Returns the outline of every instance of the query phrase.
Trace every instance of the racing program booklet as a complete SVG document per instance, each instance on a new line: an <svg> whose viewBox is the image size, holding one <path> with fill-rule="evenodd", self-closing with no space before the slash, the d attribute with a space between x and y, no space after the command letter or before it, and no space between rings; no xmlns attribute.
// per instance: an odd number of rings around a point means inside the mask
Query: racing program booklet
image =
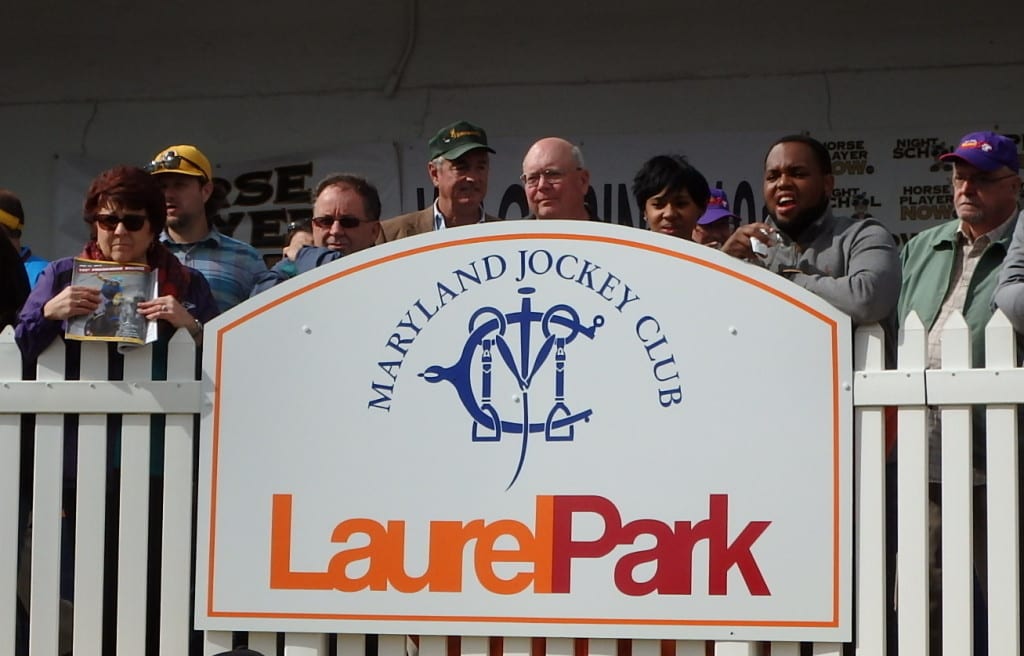
<svg viewBox="0 0 1024 656"><path fill-rule="evenodd" d="M94 341L118 342L118 349L122 351L155 341L157 337L157 321L147 321L138 311L138 303L157 298L157 278L156 271L143 264L109 262L75 258L75 265L72 277L72 285L88 286L99 289L101 294L100 305L92 313L75 317L69 321L65 335L67 339Z"/></svg>

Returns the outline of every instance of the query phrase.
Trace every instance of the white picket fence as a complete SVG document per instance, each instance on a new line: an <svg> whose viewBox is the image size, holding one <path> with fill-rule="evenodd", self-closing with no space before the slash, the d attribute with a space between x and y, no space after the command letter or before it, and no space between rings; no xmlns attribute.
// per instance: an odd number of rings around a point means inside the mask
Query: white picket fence
<svg viewBox="0 0 1024 656"><path fill-rule="evenodd" d="M64 381L65 348L56 342L39 359L34 382L21 380L22 361L9 328L0 336L0 591L0 654L15 654L20 508L31 507L32 525L28 645L32 656L57 655L60 629L60 588L64 414L79 414L75 520L73 645L75 656L103 655L103 600L104 572L104 524L118 521L116 655L146 654L147 571L159 567L159 655L188 655L190 636L190 559L193 530L193 421L201 409L200 384L194 378L192 340L182 331L170 342L168 381L151 381L151 349L139 349L125 356L123 381L108 381L106 345L83 344L80 381ZM856 332L854 388L855 418L855 654L869 656L884 655L886 638L885 533L884 406L899 406L898 479L898 648L904 656L928 654L927 484L926 405L941 407L943 422L943 645L945 655L972 654L972 500L970 404L987 405L988 627L989 654L1020 655L1018 444L1015 404L1024 403L1024 369L1015 367L1014 332L998 312L987 328L986 368L971 369L967 326L958 314L949 320L943 335L943 369L924 371L926 334L914 315L901 332L898 369L883 371L883 339L877 326ZM798 655L802 645L777 642L773 644L547 639L541 649L528 638L461 637L457 646L446 638L422 636L417 647L421 656L443 656L447 653L506 655L596 656L723 655ZM365 635L249 634L250 647L271 656L282 642L286 656L364 655ZM147 563L151 415L166 415L161 563ZM123 415L118 517L107 517L107 412ZM31 499L20 499L22 413L35 413ZM379 656L401 656L414 649L404 636L378 636ZM230 632L207 632L203 637L204 655L232 648ZM847 654L839 643L805 646L816 656Z"/></svg>

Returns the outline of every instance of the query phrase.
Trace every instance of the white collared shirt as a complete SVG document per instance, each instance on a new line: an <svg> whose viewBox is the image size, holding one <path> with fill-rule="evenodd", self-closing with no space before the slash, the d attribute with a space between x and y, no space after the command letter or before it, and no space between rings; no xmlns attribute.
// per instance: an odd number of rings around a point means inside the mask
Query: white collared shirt
<svg viewBox="0 0 1024 656"><path fill-rule="evenodd" d="M446 221L444 216L439 209L438 202L436 199L433 204L434 218L434 230L438 231L447 229ZM480 208L480 218L477 223L483 223L485 220L485 213L482 205Z"/></svg>

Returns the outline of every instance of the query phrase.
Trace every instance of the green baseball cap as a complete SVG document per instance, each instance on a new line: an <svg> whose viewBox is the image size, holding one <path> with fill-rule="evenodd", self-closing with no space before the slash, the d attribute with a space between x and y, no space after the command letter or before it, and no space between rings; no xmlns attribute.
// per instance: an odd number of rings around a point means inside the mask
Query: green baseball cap
<svg viewBox="0 0 1024 656"><path fill-rule="evenodd" d="M440 129L428 143L429 155L430 160L440 157L450 160L455 160L471 150L482 148L492 153L496 152L488 146L486 132L481 128L467 121L459 121Z"/></svg>

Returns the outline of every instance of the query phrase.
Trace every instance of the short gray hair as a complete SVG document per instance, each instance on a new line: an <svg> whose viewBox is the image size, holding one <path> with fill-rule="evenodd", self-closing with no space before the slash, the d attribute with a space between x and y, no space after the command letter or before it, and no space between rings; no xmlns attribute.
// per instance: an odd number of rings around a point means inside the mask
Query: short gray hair
<svg viewBox="0 0 1024 656"><path fill-rule="evenodd" d="M581 169L585 169L585 164L583 155L579 147L575 145L572 145L571 152L572 157L577 167Z"/></svg>

